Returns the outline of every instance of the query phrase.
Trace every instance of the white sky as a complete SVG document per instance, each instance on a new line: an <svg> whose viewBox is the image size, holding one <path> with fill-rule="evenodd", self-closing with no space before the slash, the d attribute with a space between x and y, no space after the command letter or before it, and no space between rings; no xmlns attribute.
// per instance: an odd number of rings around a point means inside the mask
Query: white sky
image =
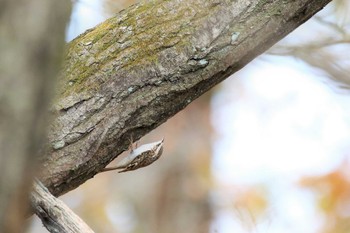
<svg viewBox="0 0 350 233"><path fill-rule="evenodd" d="M273 56L267 60L258 59L243 70L237 73L227 81L222 89L212 100L213 112L213 123L219 134L223 136L216 143L214 149L215 155L214 168L219 179L241 182L249 182L250 178L255 183L257 178L264 179L277 174L274 173L297 176L322 174L335 168L339 164L346 153L343 149L349 149L350 129L348 118L349 113L344 103L338 103L340 97L349 104L350 97L336 95L331 88L303 69L302 64L293 58Z"/></svg>
<svg viewBox="0 0 350 233"><path fill-rule="evenodd" d="M103 17L102 11L101 0L77 0L73 6L71 20L67 30L66 36L66 40L69 41L71 40L88 29L95 26L106 19L104 15Z"/></svg>

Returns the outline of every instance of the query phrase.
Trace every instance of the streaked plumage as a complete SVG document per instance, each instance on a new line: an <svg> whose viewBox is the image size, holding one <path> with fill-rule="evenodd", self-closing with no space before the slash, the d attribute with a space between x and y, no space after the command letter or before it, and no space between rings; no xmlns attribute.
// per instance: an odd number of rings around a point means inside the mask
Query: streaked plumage
<svg viewBox="0 0 350 233"><path fill-rule="evenodd" d="M135 170L149 165L150 165L160 157L163 151L163 145L164 139L161 139L163 140L157 142L146 144L143 145L135 149L133 149L131 145L131 150L128 156L127 156L119 162L118 161L117 166L113 167L106 168L102 171L107 171L119 169L124 169L118 172L118 173Z"/></svg>

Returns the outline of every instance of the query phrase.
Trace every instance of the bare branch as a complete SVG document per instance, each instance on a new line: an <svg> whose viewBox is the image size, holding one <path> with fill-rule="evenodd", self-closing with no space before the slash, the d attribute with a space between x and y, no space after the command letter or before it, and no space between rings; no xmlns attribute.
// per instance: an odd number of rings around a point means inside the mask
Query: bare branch
<svg viewBox="0 0 350 233"><path fill-rule="evenodd" d="M42 221L47 230L53 233L82 233L80 232L89 233L93 233L93 231L87 226L85 222L78 217L73 211L60 200L54 197L45 187L39 180L34 182L33 190L31 194L31 203L35 213Z"/></svg>

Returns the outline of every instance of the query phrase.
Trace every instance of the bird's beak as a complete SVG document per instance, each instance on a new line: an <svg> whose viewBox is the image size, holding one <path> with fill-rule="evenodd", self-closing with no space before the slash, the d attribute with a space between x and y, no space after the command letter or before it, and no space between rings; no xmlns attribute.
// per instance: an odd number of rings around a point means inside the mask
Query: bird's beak
<svg viewBox="0 0 350 233"><path fill-rule="evenodd" d="M159 157L161 155L163 150L163 146L164 138L163 138L158 145L157 152L158 155L160 153Z"/></svg>

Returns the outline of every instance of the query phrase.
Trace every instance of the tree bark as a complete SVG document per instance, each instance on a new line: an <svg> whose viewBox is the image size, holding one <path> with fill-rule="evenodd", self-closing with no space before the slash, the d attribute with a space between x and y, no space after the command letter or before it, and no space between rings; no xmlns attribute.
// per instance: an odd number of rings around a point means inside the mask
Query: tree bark
<svg viewBox="0 0 350 233"><path fill-rule="evenodd" d="M127 149L129 138L138 139L161 124L211 88L241 68L323 8L331 0L297 0L293 1L239 0L235 1L201 0L167 1L158 0L137 4L123 11L94 28L81 35L68 45L65 65L60 82L60 91L51 111L55 119L49 131L49 147L43 160L44 170L40 176L42 181L54 195L58 196L75 188L95 175L122 152Z"/></svg>
<svg viewBox="0 0 350 233"><path fill-rule="evenodd" d="M53 84L58 74L64 47L64 31L70 12L70 1L32 0L21 0L17 1L9 0L1 0L0 5L0 49L1 53L0 60L0 128L0 232L23 232L26 218L25 213L29 209L28 196L39 156L39 149L44 144L47 113Z"/></svg>
<svg viewBox="0 0 350 233"><path fill-rule="evenodd" d="M39 181L34 182L33 190L31 194L31 201L32 207L37 216L41 219L44 225L49 232L56 233L93 233L92 229L87 226L83 220L82 220L74 213L61 201L53 196Z"/></svg>

